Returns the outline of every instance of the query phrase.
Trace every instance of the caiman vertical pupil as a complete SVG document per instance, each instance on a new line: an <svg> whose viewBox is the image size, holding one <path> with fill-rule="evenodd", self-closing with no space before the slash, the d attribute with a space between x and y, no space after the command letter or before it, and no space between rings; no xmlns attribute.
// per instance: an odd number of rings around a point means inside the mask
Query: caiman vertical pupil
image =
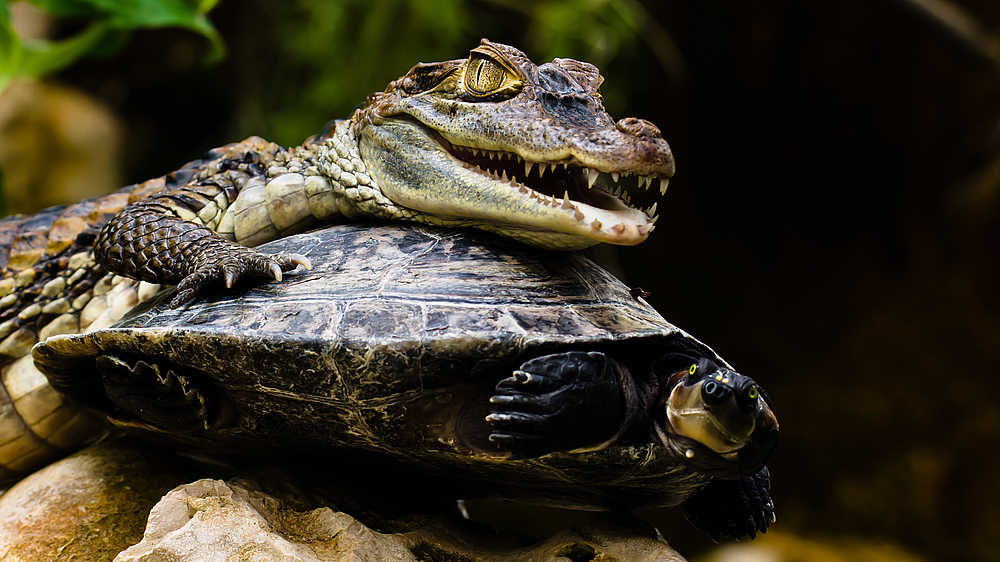
<svg viewBox="0 0 1000 562"><path fill-rule="evenodd" d="M502 85L505 75L504 69L492 61L480 58L475 58L470 61L466 80L469 91L476 95L486 95L497 89Z"/></svg>

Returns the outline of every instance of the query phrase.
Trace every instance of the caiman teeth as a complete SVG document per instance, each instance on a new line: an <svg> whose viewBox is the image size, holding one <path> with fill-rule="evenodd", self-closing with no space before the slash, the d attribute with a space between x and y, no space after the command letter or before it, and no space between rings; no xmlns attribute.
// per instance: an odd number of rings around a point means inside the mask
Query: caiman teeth
<svg viewBox="0 0 1000 562"><path fill-rule="evenodd" d="M575 209L575 206L571 202L570 196L568 190L566 190L563 198L563 202L561 207L564 209Z"/></svg>
<svg viewBox="0 0 1000 562"><path fill-rule="evenodd" d="M607 241L625 240L636 241L648 235L658 217L656 202L646 209L632 205L632 195L637 195L636 188L647 190L658 180L661 194L665 192L667 179L626 170L607 171L585 165L571 157L555 162L534 161L514 152L452 145L447 148L468 168L495 179L497 183L507 186L533 205L549 209L590 232L590 236ZM631 183L631 176L635 176L635 183Z"/></svg>

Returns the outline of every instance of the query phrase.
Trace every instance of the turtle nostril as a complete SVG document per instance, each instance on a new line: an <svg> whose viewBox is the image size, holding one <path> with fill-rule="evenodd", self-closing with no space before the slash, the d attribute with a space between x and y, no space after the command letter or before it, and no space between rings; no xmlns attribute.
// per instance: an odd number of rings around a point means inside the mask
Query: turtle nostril
<svg viewBox="0 0 1000 562"><path fill-rule="evenodd" d="M702 396L704 401L710 405L716 405L726 400L729 396L731 392L729 388L714 381L707 381L702 387Z"/></svg>

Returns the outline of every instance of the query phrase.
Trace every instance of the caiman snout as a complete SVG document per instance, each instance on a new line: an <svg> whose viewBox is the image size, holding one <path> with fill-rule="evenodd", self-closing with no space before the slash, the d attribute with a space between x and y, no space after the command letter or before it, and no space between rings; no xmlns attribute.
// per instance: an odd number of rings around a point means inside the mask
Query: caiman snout
<svg viewBox="0 0 1000 562"><path fill-rule="evenodd" d="M616 127L621 132L642 138L645 137L662 138L660 130L652 123L643 119L632 117L628 117L622 119L617 122Z"/></svg>

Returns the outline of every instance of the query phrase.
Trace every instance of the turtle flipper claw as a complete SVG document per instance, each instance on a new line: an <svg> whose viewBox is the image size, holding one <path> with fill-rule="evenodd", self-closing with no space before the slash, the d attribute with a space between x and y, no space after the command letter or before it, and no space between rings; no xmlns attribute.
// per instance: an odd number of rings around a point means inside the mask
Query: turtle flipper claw
<svg viewBox="0 0 1000 562"><path fill-rule="evenodd" d="M614 360L601 353L591 352L568 352L531 359L496 385L496 394L490 400L494 410L486 418L493 431L489 439L504 449L523 456L536 456L560 450L571 450L602 442L615 433L624 415L624 401L614 371Z"/></svg>
<svg viewBox="0 0 1000 562"><path fill-rule="evenodd" d="M766 533L769 525L775 521L774 506L769 494L770 483L768 470L765 466L758 472L740 480L713 480L705 490L683 504L686 517L696 527L709 535L716 543L723 537L738 541L744 537L755 539L758 533Z"/></svg>

